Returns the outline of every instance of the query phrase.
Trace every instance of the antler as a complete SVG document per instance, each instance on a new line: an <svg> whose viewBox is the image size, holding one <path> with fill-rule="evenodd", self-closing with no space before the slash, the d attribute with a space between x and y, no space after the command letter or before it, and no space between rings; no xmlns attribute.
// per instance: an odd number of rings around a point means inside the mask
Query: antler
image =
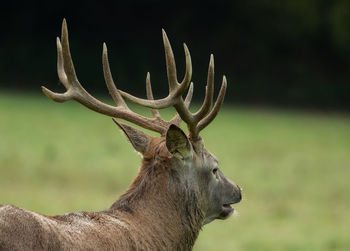
<svg viewBox="0 0 350 251"><path fill-rule="evenodd" d="M172 105L173 105L180 117L188 126L190 138L197 140L199 136L199 132L207 126L216 116L223 102L227 85L226 78L224 75L223 78L221 88L216 101L212 109L214 87L214 56L211 54L210 58L207 81L205 98L203 103L199 110L194 114L189 111L187 103L183 101L182 96L177 94L177 90L190 82L191 75L191 71L189 71L189 67L191 64L191 59L186 43L184 47L186 59L186 70L185 77L180 84L177 79L176 66L173 52L167 36L164 30L162 30L163 34L163 40L165 51L167 72L169 87L169 94L166 98L155 101L151 99L140 99L120 90L120 94L135 103L154 109L158 109Z"/></svg>
<svg viewBox="0 0 350 251"><path fill-rule="evenodd" d="M64 18L62 25L62 31L61 40L57 37L56 41L57 45L57 68L59 79L66 89L66 93L55 93L42 86L42 90L46 96L57 102L64 102L73 99L92 110L109 116L126 120L142 127L159 133L164 136L168 127L174 123L178 125L181 121L179 119L177 114L171 121L166 121L161 118L158 112L153 109L154 118L148 118L140 115L130 110L120 94L114 83L109 65L106 45L104 42L102 57L103 69L105 81L110 94L115 102L117 106L112 106L102 102L91 95L80 84L76 75L69 48L68 33L66 21ZM153 95L151 90L150 75L151 74L147 73L146 83L147 97L153 100ZM178 95L182 95L188 86L187 82L174 90ZM193 92L193 86L191 86L187 94L185 105L188 106L191 100ZM190 64L188 68L192 68Z"/></svg>
<svg viewBox="0 0 350 251"><path fill-rule="evenodd" d="M214 79L214 62L212 54L210 59L205 99L200 109L194 114L190 112L188 108L192 98L193 90L193 83L190 84L192 73L192 67L190 54L186 45L184 43L184 47L186 62L186 73L180 84L177 79L176 68L173 52L168 39L163 29L163 39L165 50L167 71L169 87L169 95L165 98L154 100L150 80L150 74L147 72L146 83L146 87L147 99L140 99L117 89L114 83L110 69L107 52L107 48L105 42L103 45L102 62L105 81L110 94L117 106L112 106L102 102L91 95L80 84L76 75L69 48L68 33L66 21L64 18L62 25L62 30L61 41L57 36L57 70L60 81L66 89L66 93L56 93L51 91L44 87L42 89L46 96L57 102L64 102L68 100L75 100L92 110L105 115L126 120L142 127L159 133L165 135L167 128L172 124L180 125L181 119L186 122L192 139L197 139L199 132L211 122L217 114L223 101L226 88L226 80L224 75L222 86L216 102L212 110L213 89ZM140 115L129 109L122 96L127 98L137 104L152 108L153 118L148 118ZM166 121L161 118L157 109L164 108L174 106L177 111L177 115L169 121ZM185 101L183 100L182 95L190 85Z"/></svg>

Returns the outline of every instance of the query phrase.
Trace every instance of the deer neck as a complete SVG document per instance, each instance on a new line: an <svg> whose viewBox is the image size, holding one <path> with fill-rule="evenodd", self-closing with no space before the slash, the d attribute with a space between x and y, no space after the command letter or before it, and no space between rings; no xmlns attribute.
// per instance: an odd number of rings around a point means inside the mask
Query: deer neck
<svg viewBox="0 0 350 251"><path fill-rule="evenodd" d="M180 245L175 247L182 249L181 244L189 248L193 246L201 228L204 217L199 205L197 197L199 195L191 189L189 185L180 184L180 180L177 176L176 172L165 169L169 168L169 163L160 162L146 163L145 162L139 174L133 182L125 194L122 195L119 200L114 203L110 209L116 214L130 215L129 218L145 231L154 234L158 239L161 235L164 239ZM137 224L137 222L142 222L142 224Z"/></svg>

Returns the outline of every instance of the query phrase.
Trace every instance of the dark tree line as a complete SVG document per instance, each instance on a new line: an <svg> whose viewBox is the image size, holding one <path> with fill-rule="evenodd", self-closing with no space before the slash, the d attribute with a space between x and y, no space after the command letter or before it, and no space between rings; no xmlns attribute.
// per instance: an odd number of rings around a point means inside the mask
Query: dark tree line
<svg viewBox="0 0 350 251"><path fill-rule="evenodd" d="M179 79L184 72L184 60L182 43L186 42L191 52L193 63L193 79L197 99L203 93L210 52L215 54L216 88L219 88L222 75L226 73L229 83L227 97L229 101L239 103L285 105L345 109L350 108L350 1L344 0L323 1L319 0L300 1L250 0L251 1L181 2L151 1L121 4L117 1L62 1L58 4L48 1L13 3L1 9L0 83L3 88L21 88L37 90L44 83L59 90L55 68L56 60L55 38L60 32L60 27L63 17L67 18L70 35L71 50L79 78L90 91L106 93L102 73L101 60L102 42L107 42L112 70L119 88L141 95L144 94L144 81L147 71L151 72L152 83L159 96L164 95L167 91L166 77L161 36L161 28L165 28L172 44L178 65Z"/></svg>

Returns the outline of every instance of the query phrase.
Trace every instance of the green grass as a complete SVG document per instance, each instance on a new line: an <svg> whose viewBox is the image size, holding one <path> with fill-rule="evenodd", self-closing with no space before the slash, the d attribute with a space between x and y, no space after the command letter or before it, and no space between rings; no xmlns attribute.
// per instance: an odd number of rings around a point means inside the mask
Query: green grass
<svg viewBox="0 0 350 251"><path fill-rule="evenodd" d="M259 110L225 106L217 118L202 134L208 149L219 158L221 170L243 188L243 201L235 207L239 214L225 221L216 221L204 227L195 246L195 250L350 250L350 118L343 115L326 115L303 112L276 110ZM73 102L58 104L51 101L42 95L30 96L0 92L0 203L8 203L50 215L82 210L100 210L109 207L128 186L137 173L140 163L140 159L109 118L96 114Z"/></svg>

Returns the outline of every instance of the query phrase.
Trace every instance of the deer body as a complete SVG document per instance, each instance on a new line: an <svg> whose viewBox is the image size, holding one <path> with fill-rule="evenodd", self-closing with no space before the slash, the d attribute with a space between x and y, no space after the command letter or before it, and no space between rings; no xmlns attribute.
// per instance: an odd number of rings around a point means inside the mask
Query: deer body
<svg viewBox="0 0 350 251"><path fill-rule="evenodd" d="M121 212L116 213L111 210L107 210L104 212L83 212L69 213L64 215L49 217L12 206L7 205L0 208L2 215L0 223L2 224L0 232L1 236L0 244L1 250L153 250L157 249L162 250L190 250L194 243L195 238L188 238L186 229L182 229L174 225L169 225L159 224L159 220L164 220L164 217L146 212L148 218L136 213L131 218L129 214ZM174 216L174 213L166 213L170 216ZM182 222L174 220L170 223Z"/></svg>
<svg viewBox="0 0 350 251"><path fill-rule="evenodd" d="M106 45L103 51L103 66L107 86L117 106L111 106L103 103L91 96L78 82L69 50L67 29L65 19L62 26L62 44L57 40L59 78L68 91L64 94L54 93L43 87L44 94L58 102L74 99L93 110L106 115L124 119L143 127L160 133L161 137L153 137L136 128L113 119L124 133L137 152L142 153L143 159L139 173L129 188L109 209L98 212L78 212L55 216L47 216L9 205L0 205L0 250L191 250L202 226L216 219L226 219L234 212L230 205L241 201L241 192L238 186L226 178L218 168L218 160L205 149L199 132L214 119L222 103L226 88L225 78L216 102L212 109L213 83L213 57L211 56L205 100L199 111L194 114L189 112L188 107L192 96L193 86L191 85L184 101L181 94L189 87L191 76L191 62L188 50L185 45L186 63L186 75L181 83L177 82L175 63L169 41L163 32L170 92L167 98L154 101L148 73L146 83L148 100L138 99L115 88L109 68ZM146 118L132 112L121 97L124 96L138 104L152 108L153 119ZM157 109L169 106L174 106L178 113L170 122L162 120ZM188 136L177 126L182 120L186 121L189 131Z"/></svg>
<svg viewBox="0 0 350 251"><path fill-rule="evenodd" d="M143 204L142 207L131 206L126 210L120 210L112 208L101 212L79 212L50 217L15 207L7 205L0 207L0 249L3 250L190 250L193 245L196 238L201 227L201 217L191 219L182 218L178 207L173 201L164 207L164 198L169 196L166 194L158 194L157 198L146 201L141 200L137 203ZM182 215L188 211L183 207ZM163 203L158 205L157 200L162 202Z"/></svg>
<svg viewBox="0 0 350 251"><path fill-rule="evenodd" d="M153 139L151 151L145 155L140 172L126 193L107 210L99 212L78 212L55 216L47 216L9 205L0 206L0 249L17 250L117 250L190 250L203 224L204 215L200 207L198 190L193 187L180 187L180 177L176 174L175 170L171 170L171 157L164 146L165 140Z"/></svg>

